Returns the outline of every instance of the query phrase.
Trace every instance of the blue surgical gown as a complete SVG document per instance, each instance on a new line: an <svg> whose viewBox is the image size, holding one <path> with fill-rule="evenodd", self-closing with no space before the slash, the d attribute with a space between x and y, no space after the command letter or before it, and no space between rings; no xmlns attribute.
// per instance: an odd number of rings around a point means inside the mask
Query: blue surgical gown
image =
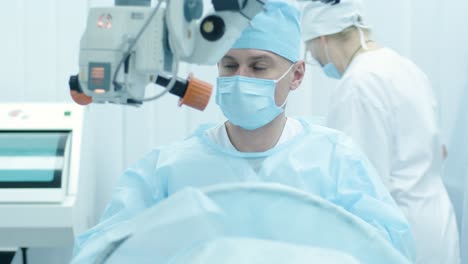
<svg viewBox="0 0 468 264"><path fill-rule="evenodd" d="M186 187L204 187L217 184L230 183L257 183L262 182L283 184L321 197L341 207L375 227L397 250L410 259L414 256L413 239L407 222L365 156L355 146L350 139L339 132L300 120L304 130L293 138L265 152L253 153L244 153L221 147L210 139L205 131L210 128L206 125L184 141L154 150L125 171L121 177L99 224L77 238L74 252L75 256L84 250L93 250L86 247L95 240L169 196ZM262 159L259 169L254 170L248 161L252 159Z"/></svg>

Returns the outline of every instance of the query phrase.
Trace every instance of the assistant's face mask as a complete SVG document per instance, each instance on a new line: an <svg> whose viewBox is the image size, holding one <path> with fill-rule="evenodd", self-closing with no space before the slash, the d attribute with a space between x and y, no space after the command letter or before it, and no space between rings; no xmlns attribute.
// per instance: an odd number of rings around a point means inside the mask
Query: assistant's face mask
<svg viewBox="0 0 468 264"><path fill-rule="evenodd" d="M329 46L325 45L325 51L328 63L323 66L322 68L325 74L329 77L335 79L341 79L342 75L339 71L336 66L331 60L329 54L328 47ZM352 55L351 59L353 59L355 54L361 49L368 50L367 42L370 42L365 40L365 37L363 32L361 28L365 28L367 27L357 24L355 24L356 27L359 33L360 41L360 45L356 51Z"/></svg>
<svg viewBox="0 0 468 264"><path fill-rule="evenodd" d="M269 123L280 114L284 111L283 107L287 103L287 98L281 106L277 106L275 102L275 94L276 84L293 68L294 63L279 79L275 80L245 77L241 76L221 77L217 78L216 102L220 107L225 116L230 122L247 130L254 130L264 126Z"/></svg>
<svg viewBox="0 0 468 264"><path fill-rule="evenodd" d="M331 60L329 56L328 47L329 46L325 45L325 51L328 63L323 66L322 68L325 74L330 78L337 79L341 79L342 75L339 71L336 66Z"/></svg>
<svg viewBox="0 0 468 264"><path fill-rule="evenodd" d="M342 75L341 74L336 67L331 61L330 56L329 58L328 48L329 47L325 46L325 53L327 60L328 64L322 65L317 59L313 57L310 51L306 49L304 56L304 59L306 63L312 66L320 66L325 74L330 78L336 79L340 79Z"/></svg>

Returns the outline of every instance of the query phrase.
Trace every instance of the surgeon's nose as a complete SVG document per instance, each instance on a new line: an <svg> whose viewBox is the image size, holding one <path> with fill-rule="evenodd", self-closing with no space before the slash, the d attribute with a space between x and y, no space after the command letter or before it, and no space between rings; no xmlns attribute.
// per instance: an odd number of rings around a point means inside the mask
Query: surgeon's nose
<svg viewBox="0 0 468 264"><path fill-rule="evenodd" d="M253 75L250 69L248 68L250 67L244 66L239 66L237 70L236 75L242 76L245 77L253 77Z"/></svg>

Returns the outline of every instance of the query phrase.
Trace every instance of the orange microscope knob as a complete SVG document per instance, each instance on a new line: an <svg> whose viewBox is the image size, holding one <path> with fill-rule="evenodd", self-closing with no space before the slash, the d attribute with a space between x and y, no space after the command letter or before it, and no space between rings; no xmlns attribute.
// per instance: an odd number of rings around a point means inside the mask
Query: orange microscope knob
<svg viewBox="0 0 468 264"><path fill-rule="evenodd" d="M70 94L72 98L77 104L82 105L87 105L91 103L92 103L92 97L90 97L83 93L80 84L78 80L78 75L72 75L69 80L69 84Z"/></svg>
<svg viewBox="0 0 468 264"><path fill-rule="evenodd" d="M92 103L92 98L84 94L85 93L80 93L76 91L72 90L70 90L70 93L72 98L77 104L82 105L87 105L91 103Z"/></svg>
<svg viewBox="0 0 468 264"><path fill-rule="evenodd" d="M212 93L213 87L212 85L206 82L196 78L191 74L188 79L187 89L184 96L180 99L179 105L186 105L202 111L206 108Z"/></svg>

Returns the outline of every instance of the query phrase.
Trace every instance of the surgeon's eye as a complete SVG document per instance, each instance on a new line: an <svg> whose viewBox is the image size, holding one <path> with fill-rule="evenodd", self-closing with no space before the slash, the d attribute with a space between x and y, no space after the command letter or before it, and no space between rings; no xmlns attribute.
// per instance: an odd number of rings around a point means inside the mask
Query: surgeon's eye
<svg viewBox="0 0 468 264"><path fill-rule="evenodd" d="M251 67L253 71L260 72L267 70L269 68L265 65L259 64L254 64L256 65L252 65Z"/></svg>
<svg viewBox="0 0 468 264"><path fill-rule="evenodd" d="M256 71L263 71L267 69L268 68L262 67L253 67L253 70Z"/></svg>
<svg viewBox="0 0 468 264"><path fill-rule="evenodd" d="M238 65L236 64L226 64L222 65L223 68L227 70L233 70L237 69Z"/></svg>

